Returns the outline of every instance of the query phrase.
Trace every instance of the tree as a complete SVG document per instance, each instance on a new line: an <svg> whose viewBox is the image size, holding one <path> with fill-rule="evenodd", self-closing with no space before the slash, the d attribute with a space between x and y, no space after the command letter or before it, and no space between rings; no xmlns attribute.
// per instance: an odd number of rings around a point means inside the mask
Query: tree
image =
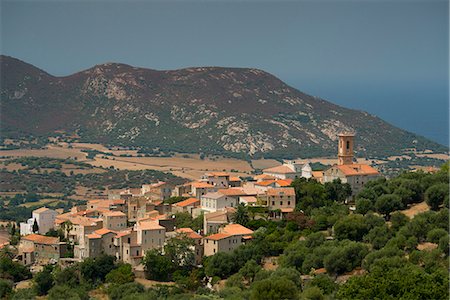
<svg viewBox="0 0 450 300"><path fill-rule="evenodd" d="M12 280L12 281L16 282L31 278L31 274L30 270L26 267L12 260L8 253L2 251L0 254L0 278Z"/></svg>
<svg viewBox="0 0 450 300"><path fill-rule="evenodd" d="M54 283L53 277L52 275L53 267L50 265L45 265L43 270L36 275L34 279L36 286L35 284L36 291L39 296L46 295L51 288L53 287Z"/></svg>
<svg viewBox="0 0 450 300"><path fill-rule="evenodd" d="M175 267L185 267L190 268L195 265L195 254L193 246L195 241L189 238L185 235L178 236L167 241L166 245L164 247L164 251L165 255L169 258Z"/></svg>
<svg viewBox="0 0 450 300"><path fill-rule="evenodd" d="M252 283L254 280L257 273L262 269L260 265L255 262L254 260L249 260L239 271L239 275L243 277L247 282Z"/></svg>
<svg viewBox="0 0 450 300"><path fill-rule="evenodd" d="M409 218L407 216L400 212L396 212L392 214L390 220L391 224L391 228L393 231L397 231L398 230L409 222Z"/></svg>
<svg viewBox="0 0 450 300"><path fill-rule="evenodd" d="M247 226L247 225L249 221L249 215L247 207L243 204L241 203L236 207L236 211L232 216L232 221L243 226Z"/></svg>
<svg viewBox="0 0 450 300"><path fill-rule="evenodd" d="M343 274L341 273L352 271L355 267L360 266L363 259L367 254L368 252L367 246L361 243L353 242L349 242L340 247L336 247L324 260L324 265L328 273L333 274Z"/></svg>
<svg viewBox="0 0 450 300"><path fill-rule="evenodd" d="M385 246L386 243L388 242L392 235L387 225L383 224L383 226L381 226L375 227L368 232L369 233L364 236L364 241L371 243L374 249L380 249Z"/></svg>
<svg viewBox="0 0 450 300"><path fill-rule="evenodd" d="M145 271L147 279L163 281L168 281L172 272L175 268L170 258L161 254L161 252L155 249L153 249L146 252L143 262L145 267Z"/></svg>
<svg viewBox="0 0 450 300"><path fill-rule="evenodd" d="M0 279L0 299L7 299L7 296L11 295L13 284L11 281L3 279Z"/></svg>
<svg viewBox="0 0 450 300"><path fill-rule="evenodd" d="M301 299L314 300L323 300L324 298L323 292L322 291L319 287L313 286L309 287L307 287L301 294Z"/></svg>
<svg viewBox="0 0 450 300"><path fill-rule="evenodd" d="M144 292L144 287L140 284L135 282L132 282L121 285L113 285L108 288L108 295L111 300L115 300L124 299L128 297L131 297L128 299L136 299L136 297L135 296L139 294ZM152 298L148 298L145 299L154 299L156 298Z"/></svg>
<svg viewBox="0 0 450 300"><path fill-rule="evenodd" d="M326 182L324 185L327 198L333 201L344 202L350 195L351 197L352 192L350 184L346 183L343 184L340 179L336 179L331 182Z"/></svg>
<svg viewBox="0 0 450 300"><path fill-rule="evenodd" d="M438 210L440 205L444 204L444 200L449 194L449 185L444 183L440 183L442 184L437 184L430 187L426 190L425 194L425 198L428 205L434 210Z"/></svg>
<svg viewBox="0 0 450 300"><path fill-rule="evenodd" d="M337 299L432 299L448 299L449 295L448 284L449 278L447 270L436 270L432 273L427 273L420 267L410 264L404 264L397 268L391 268L383 272L379 271L371 272L362 276L355 276L351 278L339 288L337 295Z"/></svg>
<svg viewBox="0 0 450 300"><path fill-rule="evenodd" d="M118 268L111 271L107 274L105 278L106 282L110 283L119 284L124 284L129 282L133 282L135 277L134 273L132 272L132 268L130 264L120 264Z"/></svg>
<svg viewBox="0 0 450 300"><path fill-rule="evenodd" d="M349 215L343 218L336 222L334 226L334 232L337 239L342 240L347 239L357 241L361 241L363 237L368 231L369 229L367 225L363 216L358 214L352 214L354 215Z"/></svg>
<svg viewBox="0 0 450 300"><path fill-rule="evenodd" d="M86 290L82 287L70 287L67 285L57 285L48 291L48 300L58 300L62 299L75 300L86 300L90 299L90 298Z"/></svg>
<svg viewBox="0 0 450 300"><path fill-rule="evenodd" d="M402 209L403 205L399 196L394 194L384 194L386 195L382 195L376 200L375 205L376 210L380 213L386 216L386 220L390 218L390 213L396 210Z"/></svg>
<svg viewBox="0 0 450 300"><path fill-rule="evenodd" d="M251 288L251 292L250 299L253 300L265 299L267 300L290 299L296 299L298 296L298 289L296 285L292 281L285 278L271 278L260 281L254 283Z"/></svg>
<svg viewBox="0 0 450 300"><path fill-rule="evenodd" d="M360 214L365 214L369 212L370 211L374 210L374 206L372 201L368 199L362 198L358 198L356 201L356 212Z"/></svg>
<svg viewBox="0 0 450 300"><path fill-rule="evenodd" d="M427 240L430 242L435 243L439 243L440 239L445 236L448 236L449 233L444 229L440 228L436 228L431 230L427 233Z"/></svg>
<svg viewBox="0 0 450 300"><path fill-rule="evenodd" d="M116 258L113 256L106 255L102 255L95 258L88 258L83 261L80 265L80 271L83 279L88 282L93 283L101 282L105 280L106 275L111 271L116 268L114 263Z"/></svg>
<svg viewBox="0 0 450 300"><path fill-rule="evenodd" d="M38 233L39 231L39 227L36 219L34 219L34 222L32 228L33 233Z"/></svg>

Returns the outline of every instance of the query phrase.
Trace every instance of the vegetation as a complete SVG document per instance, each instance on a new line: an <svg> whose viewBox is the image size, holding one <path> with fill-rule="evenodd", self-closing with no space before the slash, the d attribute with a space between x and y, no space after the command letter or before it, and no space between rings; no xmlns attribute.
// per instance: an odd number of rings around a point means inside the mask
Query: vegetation
<svg viewBox="0 0 450 300"><path fill-rule="evenodd" d="M244 220L249 227L255 229L252 241L230 252L220 252L204 259L203 266L195 266L192 240L184 236L169 240L162 251L154 250L147 252L144 261L147 279L176 282L174 286L157 286L147 289L135 282L130 265L115 262L114 257L104 256L86 260L65 269L47 268L34 277L34 291L29 290L17 292L10 290L11 282L25 279L26 267L16 274L14 264L9 256L0 266L0 274L10 274L0 280L0 291L13 300L20 293L48 294L48 299L88 299L87 291L100 286L110 299L378 299L448 299L449 211L445 203L448 192L444 193L441 185L448 182L448 170L444 168L435 174L418 173L405 173L389 180L381 179L368 183L357 197L357 212L352 212L344 202L348 191L346 186L337 181L325 187L312 180L297 179L293 183L299 202L295 211L288 220L276 221L254 218L257 213L245 208L235 216L236 220ZM434 197L440 199L432 209L409 218L398 211ZM201 219L193 219L186 213L175 214L177 227L191 227L201 228ZM270 271L262 267L267 257L277 257L278 268ZM220 280L226 280L224 286L218 291L207 288L208 284L215 285ZM418 251L424 243L433 243L435 249ZM342 276L349 278L345 283L336 283ZM370 209L361 209L361 203L371 204Z"/></svg>

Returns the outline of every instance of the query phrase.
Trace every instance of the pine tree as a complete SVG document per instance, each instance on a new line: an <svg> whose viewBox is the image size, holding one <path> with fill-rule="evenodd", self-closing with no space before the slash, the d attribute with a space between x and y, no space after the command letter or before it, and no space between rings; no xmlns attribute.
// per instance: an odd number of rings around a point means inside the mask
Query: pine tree
<svg viewBox="0 0 450 300"><path fill-rule="evenodd" d="M33 233L38 233L39 231L39 227L36 219L34 219L34 223L32 229Z"/></svg>

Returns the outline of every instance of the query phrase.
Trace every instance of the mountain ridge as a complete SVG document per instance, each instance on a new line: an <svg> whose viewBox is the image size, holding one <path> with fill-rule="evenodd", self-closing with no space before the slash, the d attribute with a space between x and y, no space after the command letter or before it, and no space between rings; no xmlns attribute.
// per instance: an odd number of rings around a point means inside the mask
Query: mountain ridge
<svg viewBox="0 0 450 300"><path fill-rule="evenodd" d="M446 151L445 147L420 136L400 129L368 113L342 107L317 97L311 96L291 87L273 75L262 70L250 68L192 67L175 70L154 70L117 63L103 63L67 76L54 76L30 64L8 56L0 56L1 76L1 117L2 138L32 135L51 135L60 130L79 135L82 141L99 142L110 145L139 147L144 152L166 151L191 152L234 156L269 157L277 158L286 157L334 155L336 146L336 134L341 131L357 131L357 151L360 156L376 156L400 153L402 149L415 147L420 150Z"/></svg>

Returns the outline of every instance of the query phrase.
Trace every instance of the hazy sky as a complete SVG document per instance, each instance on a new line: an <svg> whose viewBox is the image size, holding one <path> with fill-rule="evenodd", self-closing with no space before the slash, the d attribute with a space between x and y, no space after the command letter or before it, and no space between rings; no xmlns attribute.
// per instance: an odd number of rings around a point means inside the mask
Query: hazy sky
<svg viewBox="0 0 450 300"><path fill-rule="evenodd" d="M407 0L308 1L44 1L1 0L1 53L26 61L54 75L67 75L103 62L117 62L157 69L173 69L191 66L220 66L260 68L272 73L295 88L347 107L361 109L377 115L393 124L448 145L448 128L449 8L448 1L440 0L411 1Z"/></svg>

